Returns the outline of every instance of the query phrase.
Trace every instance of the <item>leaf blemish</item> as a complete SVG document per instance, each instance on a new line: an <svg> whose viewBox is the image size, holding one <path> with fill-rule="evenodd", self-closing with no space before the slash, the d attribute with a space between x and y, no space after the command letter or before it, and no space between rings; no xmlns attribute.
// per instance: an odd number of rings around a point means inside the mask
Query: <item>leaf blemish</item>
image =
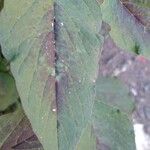
<svg viewBox="0 0 150 150"><path fill-rule="evenodd" d="M121 110L117 109L117 113L120 113L120 111Z"/></svg>
<svg viewBox="0 0 150 150"><path fill-rule="evenodd" d="M62 27L64 24L63 22L60 23Z"/></svg>
<svg viewBox="0 0 150 150"><path fill-rule="evenodd" d="M52 111L55 112L56 112L56 108L53 108Z"/></svg>
<svg viewBox="0 0 150 150"><path fill-rule="evenodd" d="M141 54L141 50L139 45L137 44L135 44L135 46L133 50L135 54L140 55Z"/></svg>

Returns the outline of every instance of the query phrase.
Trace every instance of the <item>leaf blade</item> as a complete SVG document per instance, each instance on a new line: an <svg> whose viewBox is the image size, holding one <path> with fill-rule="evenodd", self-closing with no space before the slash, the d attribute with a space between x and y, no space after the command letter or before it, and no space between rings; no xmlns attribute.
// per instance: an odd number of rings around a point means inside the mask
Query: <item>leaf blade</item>
<svg viewBox="0 0 150 150"><path fill-rule="evenodd" d="M53 30L52 26L53 20L53 3L51 0L37 1L33 0L31 1L17 0L19 1L11 0L13 1L5 0L5 6L1 13L1 20L2 20L0 32L1 34L2 47L3 53L7 59L7 60L11 61L11 69L16 81L18 91L22 101L23 106L30 120L35 132L45 147L45 149L49 149L49 145L57 150L57 123L56 112L53 112L53 110L56 106L55 105L55 83L53 78L54 74L54 67L53 54L54 50L53 43ZM15 2L18 5L14 5ZM47 132L47 130L50 131L52 132Z"/></svg>

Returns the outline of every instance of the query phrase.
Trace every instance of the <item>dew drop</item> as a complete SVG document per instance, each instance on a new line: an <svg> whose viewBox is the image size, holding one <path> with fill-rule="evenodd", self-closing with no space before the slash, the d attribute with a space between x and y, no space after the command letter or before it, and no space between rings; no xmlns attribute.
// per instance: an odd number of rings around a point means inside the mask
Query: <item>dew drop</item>
<svg viewBox="0 0 150 150"><path fill-rule="evenodd" d="M93 79L93 83L96 83L96 81L97 80Z"/></svg>
<svg viewBox="0 0 150 150"><path fill-rule="evenodd" d="M137 96L137 92L133 87L131 90L131 93L135 96Z"/></svg>
<svg viewBox="0 0 150 150"><path fill-rule="evenodd" d="M41 36L41 33L37 34L40 36Z"/></svg>
<svg viewBox="0 0 150 150"><path fill-rule="evenodd" d="M54 27L54 23L52 21L51 26Z"/></svg>
<svg viewBox="0 0 150 150"><path fill-rule="evenodd" d="M56 108L53 108L52 111L55 112L56 112Z"/></svg>

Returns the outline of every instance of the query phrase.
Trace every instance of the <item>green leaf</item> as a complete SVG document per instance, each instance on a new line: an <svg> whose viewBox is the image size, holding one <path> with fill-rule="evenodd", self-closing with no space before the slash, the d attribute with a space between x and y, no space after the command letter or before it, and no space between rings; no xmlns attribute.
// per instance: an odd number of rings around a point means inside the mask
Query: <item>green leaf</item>
<svg viewBox="0 0 150 150"><path fill-rule="evenodd" d="M133 100L129 94L129 90L118 80L114 78L106 77L99 76L97 80L96 89L96 100L94 104L93 113L93 125L94 133L96 134L97 144L98 149L101 149L101 147L113 150L134 150L136 149L134 143L134 133L131 116L134 106Z"/></svg>
<svg viewBox="0 0 150 150"><path fill-rule="evenodd" d="M115 108L117 109L121 109L122 112L127 114L131 114L134 108L134 103L130 95L129 96L129 91L127 87L117 79L116 78L100 77L97 79L96 90L97 94L96 99L97 99L105 104Z"/></svg>
<svg viewBox="0 0 150 150"><path fill-rule="evenodd" d="M59 150L71 150L75 149L82 150L85 145L85 141L89 144L88 149L90 150L93 145L91 141L95 141L92 136L88 138L83 138L91 132L90 123L92 112L93 105L95 98L95 92L94 88L97 75L98 71L100 50L103 40L99 33L101 26L101 14L99 5L96 1L86 0L80 0L76 1L72 0L57 0L55 10L56 21L57 23L55 29L57 31L56 38L56 49L58 58L56 63L57 75L57 95L58 117L58 132ZM97 19L94 18L97 17Z"/></svg>
<svg viewBox="0 0 150 150"><path fill-rule="evenodd" d="M8 72L9 71L9 67L8 63L5 59L1 58L0 59L0 72Z"/></svg>
<svg viewBox="0 0 150 150"><path fill-rule="evenodd" d="M0 111L3 111L4 110L9 106L13 104L17 101L19 97L16 89L15 82L12 76L7 73L0 72Z"/></svg>
<svg viewBox="0 0 150 150"><path fill-rule="evenodd" d="M117 117L110 115L107 117L111 110L116 111L112 104L100 109L104 102L100 102L101 106L97 105L96 92L96 80L99 69L100 50L102 47L103 41L103 37L99 34L100 32L102 21L99 3L95 0L56 0L54 4L51 0L32 0L28 1L20 0L5 0L4 8L1 13L0 20L0 39L4 56L10 61L11 70L16 81L17 88L25 111L31 123L34 130L42 144L45 150L81 150L85 149L90 150L96 150L99 146L97 140L101 135L95 133L95 126L99 130L104 128L104 125L102 126L97 125L97 122L102 123L106 123L102 117L106 117L109 124L108 129L113 125L111 137L115 137L116 126L120 127L119 133L116 138L124 137L119 134L130 136L122 140L127 143L129 138L133 139L134 138L127 133L131 128L131 123L126 116L122 120L122 115ZM132 144L127 147L119 148L122 150L131 150L134 145L134 141ZM107 133L103 134L107 141L111 139ZM122 132L122 124L119 123L123 120L126 124ZM115 149L115 145L110 142L108 145ZM101 113L105 114L101 117L97 118ZM114 143L118 142L114 138ZM55 20L52 19L55 15ZM102 100L105 101L105 96ZM131 108L130 103L129 104L129 108ZM119 106L123 107L121 103Z"/></svg>
<svg viewBox="0 0 150 150"><path fill-rule="evenodd" d="M97 149L102 149L121 150L135 150L134 137L134 132L133 128L132 123L129 117L125 114L120 111L118 111L118 109L110 107L110 106L100 102L101 101L96 101L94 107L94 111L93 115L94 121L93 125L94 133L96 134L97 142Z"/></svg>
<svg viewBox="0 0 150 150"><path fill-rule="evenodd" d="M149 23L150 12L149 8L140 8L142 7L140 4L140 7L136 6L135 5L133 2L128 3L128 0L124 2L124 0L105 0L103 4L101 5L102 11L103 20L107 22L111 27L110 36L111 34L111 36L118 46L124 49L129 51L133 51L133 52L138 48L141 53L147 57L149 57L150 55L149 48L150 50L150 41L149 43L150 36L149 29L150 21Z"/></svg>
<svg viewBox="0 0 150 150"><path fill-rule="evenodd" d="M5 0L4 7L1 13L0 35L0 40L2 43L2 50L7 60L11 62L11 70L15 78L17 86L18 91L21 98L22 104L27 115L30 120L35 132L46 149L51 148L57 150L57 123L56 112L51 111L56 108L55 101L55 84L54 77L55 73L54 66L54 57L53 34L52 24L53 22L53 2L50 0L32 0L28 1L20 0Z"/></svg>
<svg viewBox="0 0 150 150"><path fill-rule="evenodd" d="M9 70L9 65L7 64L9 64L5 58L3 57L1 47L0 45L0 72L8 72Z"/></svg>
<svg viewBox="0 0 150 150"><path fill-rule="evenodd" d="M31 150L43 150L41 143L40 143L32 130L31 126L28 119L27 118L24 113L21 106L18 101L19 97L16 89L15 82L13 78L8 69L9 68L8 63L1 53L0 55L0 104L0 148L1 150L12 149L22 149L27 148Z"/></svg>

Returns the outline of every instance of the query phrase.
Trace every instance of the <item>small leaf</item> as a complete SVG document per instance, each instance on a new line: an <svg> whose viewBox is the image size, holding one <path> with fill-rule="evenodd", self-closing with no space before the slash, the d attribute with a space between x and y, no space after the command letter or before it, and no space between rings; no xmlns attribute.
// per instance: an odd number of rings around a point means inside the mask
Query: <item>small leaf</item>
<svg viewBox="0 0 150 150"><path fill-rule="evenodd" d="M131 114L134 108L134 103L131 97L130 95L129 97L129 89L118 80L114 78L106 77L99 76L99 79L98 77L96 87L97 95L96 99L102 102L107 105L109 105L114 108L120 110L120 111L125 113L128 114L128 113Z"/></svg>
<svg viewBox="0 0 150 150"><path fill-rule="evenodd" d="M103 149L114 150L135 150L134 137L134 132L133 128L132 123L129 117L120 110L119 112L118 109L110 107L109 105L106 105L100 101L96 101L94 106L94 110L93 114L94 122L93 127L95 135L96 133L97 143L97 149L99 150Z"/></svg>
<svg viewBox="0 0 150 150"><path fill-rule="evenodd" d="M0 111L2 111L6 109L6 108L14 103L16 103L19 97L16 89L15 82L12 76L7 73L0 72Z"/></svg>
<svg viewBox="0 0 150 150"><path fill-rule="evenodd" d="M149 53L150 45L150 41L149 43L150 35L149 29L150 21L149 23L150 13L150 9L148 8L144 8L137 6L132 2L129 3L128 0L127 1L115 0L105 0L103 4L101 5L102 11L103 20L111 26L110 36L111 34L111 36L118 46L126 50L131 51L135 51L135 50L138 44L139 50L140 52L147 57L150 57L150 51Z"/></svg>

